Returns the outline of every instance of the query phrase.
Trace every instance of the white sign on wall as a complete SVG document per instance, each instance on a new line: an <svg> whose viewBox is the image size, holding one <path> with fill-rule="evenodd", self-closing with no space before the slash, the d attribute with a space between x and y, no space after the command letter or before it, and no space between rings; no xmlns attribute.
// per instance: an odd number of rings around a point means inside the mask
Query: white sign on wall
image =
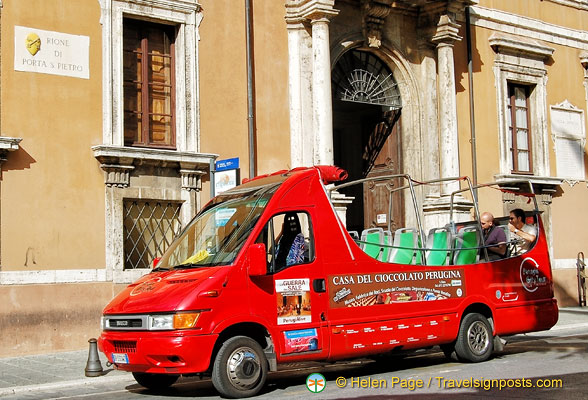
<svg viewBox="0 0 588 400"><path fill-rule="evenodd" d="M569 178L583 180L585 176L584 169L584 148L586 141L586 137L584 121L584 111L574 106L566 100L558 105L550 106L551 126L552 137L555 143L557 175L564 178Z"/></svg>
<svg viewBox="0 0 588 400"><path fill-rule="evenodd" d="M89 79L89 36L74 35L19 26L15 26L15 50L14 67L15 71L33 72Z"/></svg>

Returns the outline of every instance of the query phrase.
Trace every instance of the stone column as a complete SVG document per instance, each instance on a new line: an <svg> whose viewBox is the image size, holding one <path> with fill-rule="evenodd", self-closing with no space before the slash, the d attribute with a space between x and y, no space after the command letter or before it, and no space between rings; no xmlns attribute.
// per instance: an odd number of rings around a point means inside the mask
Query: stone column
<svg viewBox="0 0 588 400"><path fill-rule="evenodd" d="M333 141L331 83L330 55L329 38L329 20L326 13L318 13L311 16L312 36L313 64L312 70L313 74L312 82L313 86L313 124L315 136L314 147L314 156L313 163L316 165L332 165L334 162Z"/></svg>
<svg viewBox="0 0 588 400"><path fill-rule="evenodd" d="M586 99L587 111L588 109L588 52L582 52L580 56L580 62L584 70L584 84L586 92Z"/></svg>
<svg viewBox="0 0 588 400"><path fill-rule="evenodd" d="M437 45L438 71L439 126L440 130L440 178L459 176L459 161L458 142L455 75L453 48L455 42L461 40L458 31L459 25L455 23L446 15L441 15L435 34L432 39ZM441 195L448 195L459 188L459 182L442 184Z"/></svg>
<svg viewBox="0 0 588 400"><path fill-rule="evenodd" d="M459 25L453 22L448 15L441 15L431 41L436 44L437 54L437 88L439 132L439 178L457 177L460 175L459 164L456 94L453 48L455 42L461 40L458 31ZM449 195L461 187L458 181L441 184L440 194L430 193L423 207L424 211L424 225L426 231L434 227L440 227L449 222L450 199ZM453 221L463 221L470 220L473 203L462 196L458 195L453 198Z"/></svg>
<svg viewBox="0 0 588 400"><path fill-rule="evenodd" d="M287 18L289 69L288 77L289 81L289 95L290 139L291 167L310 166L313 162L313 140L308 138L312 131L312 51L311 38L301 17Z"/></svg>

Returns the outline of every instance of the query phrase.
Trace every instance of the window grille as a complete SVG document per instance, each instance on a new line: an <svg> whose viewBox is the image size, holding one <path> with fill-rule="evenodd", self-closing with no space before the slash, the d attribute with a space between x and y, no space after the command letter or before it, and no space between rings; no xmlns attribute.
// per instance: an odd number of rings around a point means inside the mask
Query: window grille
<svg viewBox="0 0 588 400"><path fill-rule="evenodd" d="M180 211L181 203L152 200L145 201L139 200L124 200L123 208L124 220L124 269L151 268L153 259L161 256L181 230Z"/></svg>

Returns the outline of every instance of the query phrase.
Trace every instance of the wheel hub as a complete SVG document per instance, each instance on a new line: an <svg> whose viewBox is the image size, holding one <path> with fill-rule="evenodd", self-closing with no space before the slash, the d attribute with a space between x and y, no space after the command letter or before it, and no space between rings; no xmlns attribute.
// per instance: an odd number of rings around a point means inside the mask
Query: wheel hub
<svg viewBox="0 0 588 400"><path fill-rule="evenodd" d="M476 355L480 355L484 354L487 350L490 344L490 339L488 334L486 328L482 322L477 321L471 325L468 331L468 342L471 349Z"/></svg>
<svg viewBox="0 0 588 400"><path fill-rule="evenodd" d="M227 365L227 372L231 382L234 386L243 389L248 389L254 386L260 378L261 370L260 360L256 356L255 352L251 349L247 347L242 347L235 350L230 356Z"/></svg>

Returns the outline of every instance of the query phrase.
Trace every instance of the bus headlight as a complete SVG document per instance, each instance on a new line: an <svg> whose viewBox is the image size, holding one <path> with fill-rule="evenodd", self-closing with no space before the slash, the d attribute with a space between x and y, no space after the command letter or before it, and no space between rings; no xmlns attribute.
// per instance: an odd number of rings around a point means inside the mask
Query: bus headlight
<svg viewBox="0 0 588 400"><path fill-rule="evenodd" d="M199 312L191 312L189 313L166 314L158 315L150 315L148 329L151 330L160 330L189 329L195 326L200 314Z"/></svg>
<svg viewBox="0 0 588 400"><path fill-rule="evenodd" d="M167 315L150 315L149 317L148 330L173 330L173 314L169 314Z"/></svg>

